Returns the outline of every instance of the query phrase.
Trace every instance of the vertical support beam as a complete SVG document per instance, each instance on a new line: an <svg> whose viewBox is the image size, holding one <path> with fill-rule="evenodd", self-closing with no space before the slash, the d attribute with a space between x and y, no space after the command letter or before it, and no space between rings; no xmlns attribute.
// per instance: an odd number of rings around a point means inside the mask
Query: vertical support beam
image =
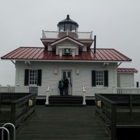
<svg viewBox="0 0 140 140"><path fill-rule="evenodd" d="M111 126L111 140L116 140L116 104L112 104L111 118L111 123L112 121Z"/></svg>
<svg viewBox="0 0 140 140"><path fill-rule="evenodd" d="M11 120L12 124L14 124L16 126L15 122L16 124L16 103L11 103Z"/></svg>
<svg viewBox="0 0 140 140"><path fill-rule="evenodd" d="M132 115L132 94L130 94L130 115Z"/></svg>

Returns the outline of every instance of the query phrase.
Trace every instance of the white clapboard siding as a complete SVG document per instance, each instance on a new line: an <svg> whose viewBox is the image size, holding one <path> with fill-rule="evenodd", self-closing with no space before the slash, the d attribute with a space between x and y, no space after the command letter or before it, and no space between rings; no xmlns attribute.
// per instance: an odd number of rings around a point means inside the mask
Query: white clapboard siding
<svg viewBox="0 0 140 140"><path fill-rule="evenodd" d="M38 95L45 95L46 93L47 87L50 86L50 92L48 92L52 95L59 95L58 82L61 78L61 71L65 69L70 70L72 70L72 95L82 95L82 86L84 85L88 90L87 89L87 94L91 95L95 93L110 93L113 85L117 86L117 64L115 63L111 63L107 66L105 67L104 68L103 63L94 63L88 62L90 63L84 62L86 63L76 62L36 62L38 61L31 62L31 66L25 65L24 61L20 61L22 62L17 62L16 65L17 70L16 71L16 85L20 85L18 86L16 86L16 91L23 92L29 92L29 87L31 86L24 86L24 73L25 69L42 69L42 86L36 86L34 87L38 87ZM109 74L109 87L92 87L91 84L91 71L94 70L108 70ZM76 72L77 68L79 70L79 74L78 76ZM55 69L57 69L57 74L54 73Z"/></svg>
<svg viewBox="0 0 140 140"><path fill-rule="evenodd" d="M118 86L121 87L134 87L134 73L118 73Z"/></svg>

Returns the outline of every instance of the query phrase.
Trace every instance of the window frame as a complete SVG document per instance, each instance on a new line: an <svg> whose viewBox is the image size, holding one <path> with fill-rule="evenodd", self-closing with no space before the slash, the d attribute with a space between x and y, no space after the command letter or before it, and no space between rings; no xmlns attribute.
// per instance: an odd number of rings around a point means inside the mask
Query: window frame
<svg viewBox="0 0 140 140"><path fill-rule="evenodd" d="M29 85L33 86L33 85L37 85L38 82L38 69L29 69L29 77L28 80L29 80ZM36 73L33 73L31 71L36 71ZM35 76L35 74L37 75ZM31 78L33 79L31 80ZM31 81L33 81L31 82ZM34 82L32 83L32 82Z"/></svg>
<svg viewBox="0 0 140 140"><path fill-rule="evenodd" d="M107 70L91 70L91 86L94 87L109 87L109 73L108 75L109 71ZM96 80L97 76L97 71L103 71L102 74L103 76L101 77L103 77L101 82L104 84L101 85L97 84L97 78Z"/></svg>
<svg viewBox="0 0 140 140"><path fill-rule="evenodd" d="M96 75L96 82L95 80L96 84L96 87L103 87L104 85L104 70L96 70L95 77ZM97 78L98 78L98 79L97 80ZM103 84L100 84L101 83Z"/></svg>
<svg viewBox="0 0 140 140"><path fill-rule="evenodd" d="M24 82L24 86L41 86L42 84L42 69L35 69L31 68L33 69L25 69ZM36 79L32 79L35 80L37 81L32 83L31 84L31 80L30 77L31 79L30 74L32 70L34 71L38 71L36 73ZM35 78L34 73L33 76L32 74L33 78Z"/></svg>

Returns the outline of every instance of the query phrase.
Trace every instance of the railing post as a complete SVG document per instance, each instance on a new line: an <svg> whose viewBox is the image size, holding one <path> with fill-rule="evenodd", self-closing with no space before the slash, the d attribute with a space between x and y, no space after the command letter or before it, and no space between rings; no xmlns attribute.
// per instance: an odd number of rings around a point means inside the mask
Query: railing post
<svg viewBox="0 0 140 140"><path fill-rule="evenodd" d="M111 140L116 140L116 104L112 104L111 118Z"/></svg>
<svg viewBox="0 0 140 140"><path fill-rule="evenodd" d="M45 105L48 105L49 103L49 94L50 86L48 86L46 93L46 100Z"/></svg>
<svg viewBox="0 0 140 140"><path fill-rule="evenodd" d="M15 125L16 122L16 103L11 103L11 121L15 126L16 124Z"/></svg>
<svg viewBox="0 0 140 140"><path fill-rule="evenodd" d="M83 105L86 105L86 96L85 95L86 91L84 86L82 86L83 96Z"/></svg>

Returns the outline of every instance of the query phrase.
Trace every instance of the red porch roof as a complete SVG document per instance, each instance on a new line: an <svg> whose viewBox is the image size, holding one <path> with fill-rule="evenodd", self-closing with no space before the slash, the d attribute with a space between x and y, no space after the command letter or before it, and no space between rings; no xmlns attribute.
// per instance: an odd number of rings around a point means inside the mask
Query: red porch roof
<svg viewBox="0 0 140 140"><path fill-rule="evenodd" d="M7 54L2 57L1 58L1 59L18 60L37 60L57 60L74 60L91 61L130 61L132 60L121 53L115 50L115 49L97 48L96 51L96 56L94 53L94 49L90 49L86 52L81 52L80 55L74 57L70 56L63 56L61 57L57 55L53 52L45 50L44 49L43 47L20 47Z"/></svg>
<svg viewBox="0 0 140 140"><path fill-rule="evenodd" d="M118 72L122 72L127 73L125 72L130 73L137 73L138 71L134 68L118 68L117 70Z"/></svg>

